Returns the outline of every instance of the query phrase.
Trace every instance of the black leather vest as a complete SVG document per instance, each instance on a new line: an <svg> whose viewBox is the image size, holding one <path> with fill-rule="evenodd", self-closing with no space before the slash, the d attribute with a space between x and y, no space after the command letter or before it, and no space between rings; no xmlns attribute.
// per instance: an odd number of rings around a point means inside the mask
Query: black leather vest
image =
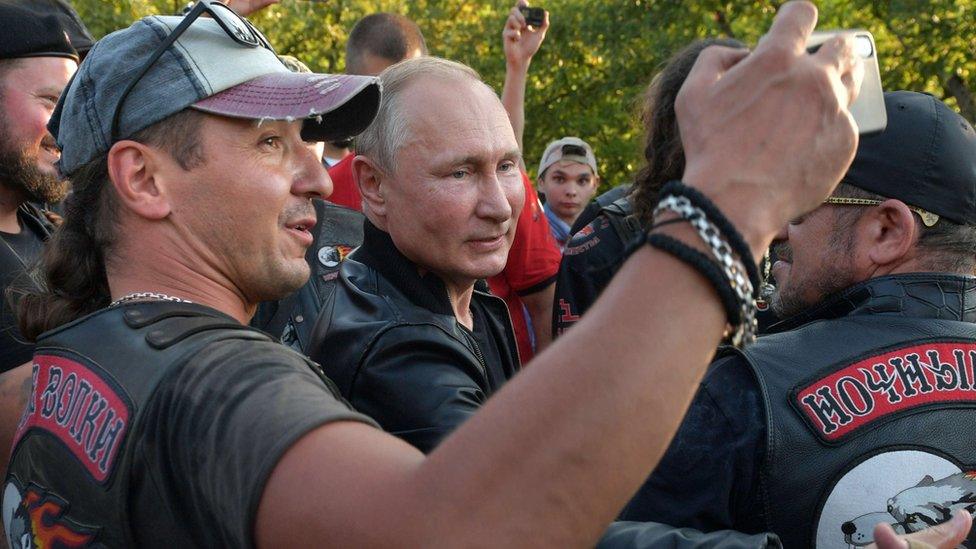
<svg viewBox="0 0 976 549"><path fill-rule="evenodd" d="M844 547L868 544L874 524L886 520L899 532L911 532L946 520L953 509L976 507L976 370L976 279L951 275L912 274L876 278L849 289L779 327L790 330L763 337L741 354L753 368L765 401L767 445L760 486L768 529L780 535L785 547Z"/></svg>
<svg viewBox="0 0 976 549"><path fill-rule="evenodd" d="M134 434L141 432L147 402L161 382L207 344L226 339L273 340L267 335L246 327L213 310L176 303L134 303L105 309L43 334L38 343L33 364L33 394L17 432L3 495L3 512L9 538L17 542L32 534L50 544L59 539L67 546L96 544L111 547L135 546L127 505L139 475L133 473ZM155 534L160 545L187 546L191 542L180 535L181 526L160 524ZM123 530L99 528L95 525L126 525Z"/></svg>

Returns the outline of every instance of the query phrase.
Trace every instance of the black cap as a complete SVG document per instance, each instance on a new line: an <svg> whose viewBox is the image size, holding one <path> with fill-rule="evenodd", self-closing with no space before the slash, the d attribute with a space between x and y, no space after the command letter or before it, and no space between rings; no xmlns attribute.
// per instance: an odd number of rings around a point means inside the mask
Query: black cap
<svg viewBox="0 0 976 549"><path fill-rule="evenodd" d="M976 225L976 132L966 120L942 102L927 94L904 91L884 93L888 120L887 128L880 134L861 138L855 158L844 178L843 182L883 196L900 200L909 205L918 207L960 224Z"/></svg>
<svg viewBox="0 0 976 549"><path fill-rule="evenodd" d="M56 16L52 15L39 16L19 3L13 4L5 1L0 3L0 26L3 30L0 34L0 59L9 59L31 57L64 57L78 60L77 52L71 43L65 28Z"/></svg>
<svg viewBox="0 0 976 549"><path fill-rule="evenodd" d="M18 6L32 12L39 17L54 15L68 35L71 44L82 58L86 55L93 45L95 40L69 1L65 0L0 0L0 3L14 3Z"/></svg>

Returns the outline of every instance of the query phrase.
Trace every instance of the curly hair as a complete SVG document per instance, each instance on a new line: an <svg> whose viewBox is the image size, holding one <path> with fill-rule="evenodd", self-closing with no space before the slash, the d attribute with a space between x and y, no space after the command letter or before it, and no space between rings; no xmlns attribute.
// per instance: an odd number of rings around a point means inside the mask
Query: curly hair
<svg viewBox="0 0 976 549"><path fill-rule="evenodd" d="M680 178L684 170L685 160L680 134L674 108L675 98L702 50L710 46L722 46L745 49L745 44L735 39L706 39L693 42L672 55L665 63L664 68L655 76L645 92L641 116L642 123L646 131L644 143L644 155L646 163L637 173L630 197L636 216L643 226L650 225L653 210L658 201L658 193L666 182Z"/></svg>

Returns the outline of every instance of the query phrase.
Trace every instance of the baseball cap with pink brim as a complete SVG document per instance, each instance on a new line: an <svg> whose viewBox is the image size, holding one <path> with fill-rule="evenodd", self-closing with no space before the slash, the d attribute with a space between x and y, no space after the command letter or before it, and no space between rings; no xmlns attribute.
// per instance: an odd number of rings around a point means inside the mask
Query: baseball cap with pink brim
<svg viewBox="0 0 976 549"><path fill-rule="evenodd" d="M204 0L186 16L149 16L98 41L62 95L48 125L62 151L59 169L65 177L109 150L112 144L189 107L217 115L257 120L304 120L302 135L307 141L347 139L363 131L375 117L380 101L380 82L374 77L290 72L270 47L265 38L245 20L221 4ZM198 16L205 10L211 17Z"/></svg>
<svg viewBox="0 0 976 549"><path fill-rule="evenodd" d="M309 141L345 139L361 133L371 122L379 103L379 84L375 78L352 75L336 75L309 73L294 73L289 71L263 75L196 102L191 106L195 109L224 116L251 119L292 120L306 119L302 134Z"/></svg>

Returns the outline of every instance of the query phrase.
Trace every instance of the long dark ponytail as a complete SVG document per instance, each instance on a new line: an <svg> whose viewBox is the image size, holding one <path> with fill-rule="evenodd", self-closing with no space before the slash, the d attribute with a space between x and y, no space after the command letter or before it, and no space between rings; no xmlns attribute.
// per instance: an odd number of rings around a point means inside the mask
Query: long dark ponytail
<svg viewBox="0 0 976 549"><path fill-rule="evenodd" d="M72 191L65 202L64 221L46 245L40 262L42 289L25 293L16 299L19 327L23 336L32 341L44 332L110 305L110 294L106 271L106 259L117 238L118 202L115 189L109 180L107 152L71 174ZM136 133L130 139L162 149L175 159L183 169L189 170L205 162L200 139L200 128L205 115L192 109L185 109Z"/></svg>
<svg viewBox="0 0 976 549"><path fill-rule="evenodd" d="M103 155L80 169L72 176L72 190L65 202L63 223L54 233L42 253L40 266L44 290L23 294L18 301L18 319L21 332L27 339L34 340L43 332L107 306L110 299L103 252L113 244L116 202L114 190L108 182L107 155Z"/></svg>

